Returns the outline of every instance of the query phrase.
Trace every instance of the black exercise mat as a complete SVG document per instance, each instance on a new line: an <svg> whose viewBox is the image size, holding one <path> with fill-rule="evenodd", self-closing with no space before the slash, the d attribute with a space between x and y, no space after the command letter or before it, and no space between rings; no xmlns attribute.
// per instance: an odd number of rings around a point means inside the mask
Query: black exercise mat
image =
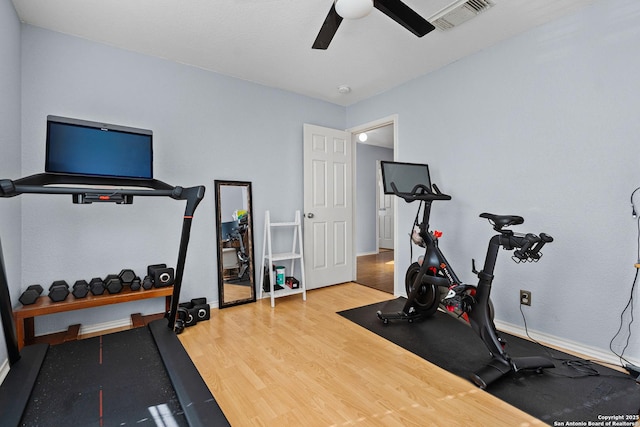
<svg viewBox="0 0 640 427"><path fill-rule="evenodd" d="M585 376L584 372L569 367L560 360L554 359L555 368L547 369L541 374L523 371L507 375L488 386L487 392L549 424L571 421L588 423L603 421L603 416L617 416L621 426L633 426L640 411L640 386L627 374L596 364L590 364L588 368L596 370L599 375ZM445 313L437 312L433 317L410 323L393 319L386 325L376 316L376 312L399 312L406 301L405 297L340 312L342 316L442 368L464 378L486 365L490 358L488 350L480 339L466 323ZM549 352L555 358L567 360L580 360L575 357L502 332L501 337L507 341L507 352L512 356L549 356Z"/></svg>
<svg viewBox="0 0 640 427"><path fill-rule="evenodd" d="M123 426L188 425L148 328L137 328L125 331L84 340L70 342L50 347L21 423L22 426Z"/></svg>

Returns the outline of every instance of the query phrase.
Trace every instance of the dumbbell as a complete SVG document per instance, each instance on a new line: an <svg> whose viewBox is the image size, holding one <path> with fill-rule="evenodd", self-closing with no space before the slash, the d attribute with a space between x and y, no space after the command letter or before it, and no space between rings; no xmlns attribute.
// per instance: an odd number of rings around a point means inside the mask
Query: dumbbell
<svg viewBox="0 0 640 427"><path fill-rule="evenodd" d="M53 282L49 289L48 297L54 302L60 302L65 300L69 294L69 286L65 280L58 280Z"/></svg>
<svg viewBox="0 0 640 427"><path fill-rule="evenodd" d="M111 275L106 276L104 280L104 285L107 291L111 294L115 294L121 292L123 288L122 282L119 276L114 274L109 274Z"/></svg>
<svg viewBox="0 0 640 427"><path fill-rule="evenodd" d="M189 327L194 325L198 322L197 311L193 303L189 302L187 303L180 303L178 307L178 312L184 315L179 317L184 321L184 326ZM183 310L187 312L183 314Z"/></svg>
<svg viewBox="0 0 640 427"><path fill-rule="evenodd" d="M169 267L169 268L164 264L157 264L155 265L149 265L147 268L147 275L151 277L154 287L158 288L173 285L175 277L174 278L175 273L173 268Z"/></svg>
<svg viewBox="0 0 640 427"><path fill-rule="evenodd" d="M201 298L196 298L191 300L191 304L193 305L193 309L198 321L209 320L210 318L210 306L207 304L205 296Z"/></svg>
<svg viewBox="0 0 640 427"><path fill-rule="evenodd" d="M30 305L35 303L40 295L42 294L43 290L42 286L38 284L34 284L27 287L27 289L23 292L19 298L20 303L24 305Z"/></svg>
<svg viewBox="0 0 640 427"><path fill-rule="evenodd" d="M179 307L178 306L176 314L176 318L174 326L174 330L176 334L180 334L184 331L186 324L185 326L186 321L189 316L187 308Z"/></svg>
<svg viewBox="0 0 640 427"><path fill-rule="evenodd" d="M78 280L74 283L72 293L75 298L85 298L89 292L89 284L85 281L87 280Z"/></svg>
<svg viewBox="0 0 640 427"><path fill-rule="evenodd" d="M101 295L104 293L105 289L104 283L102 279L98 277L94 278L93 277L89 283L89 289L92 294L98 296L96 295Z"/></svg>
<svg viewBox="0 0 640 427"><path fill-rule="evenodd" d="M133 270L129 269L123 269L118 275L123 285L128 286L132 283L135 278L137 277Z"/></svg>
<svg viewBox="0 0 640 427"><path fill-rule="evenodd" d="M132 291L136 291L140 289L142 285L142 282L140 278L136 276L130 284L130 288Z"/></svg>
<svg viewBox="0 0 640 427"><path fill-rule="evenodd" d="M138 276L137 276L133 270L129 269L122 269L118 276L121 281L123 286L129 286L132 291L139 290L142 284L142 282Z"/></svg>
<svg viewBox="0 0 640 427"><path fill-rule="evenodd" d="M148 275L146 276L145 276L141 284L143 289L148 290L152 288L153 286L153 279L151 278L152 277Z"/></svg>

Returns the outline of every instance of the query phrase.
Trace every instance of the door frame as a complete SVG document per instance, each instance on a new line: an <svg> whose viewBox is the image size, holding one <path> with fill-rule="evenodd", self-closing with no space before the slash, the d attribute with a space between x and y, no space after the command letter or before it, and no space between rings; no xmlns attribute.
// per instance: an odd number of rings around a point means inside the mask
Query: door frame
<svg viewBox="0 0 640 427"><path fill-rule="evenodd" d="M398 152L398 113L346 129L351 135L352 155L352 183L357 184L356 178L357 148L357 134L388 125L393 125L393 159L397 162ZM398 198L394 196L394 210L396 213L393 226L394 232L394 265L397 265L396 257L398 245L398 214ZM357 276L357 266L356 239L356 227L352 227L352 242L353 246L352 255L353 275L354 281ZM399 287L398 271L394 271L394 296L404 295ZM357 218L356 205L357 185L353 185L352 198L353 219Z"/></svg>

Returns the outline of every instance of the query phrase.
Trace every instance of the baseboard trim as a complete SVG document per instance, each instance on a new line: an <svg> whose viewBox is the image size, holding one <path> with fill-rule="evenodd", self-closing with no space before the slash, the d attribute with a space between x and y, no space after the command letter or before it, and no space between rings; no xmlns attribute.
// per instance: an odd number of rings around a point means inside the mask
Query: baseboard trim
<svg viewBox="0 0 640 427"><path fill-rule="evenodd" d="M373 251L372 252L368 252L358 253L357 252L356 257L364 256L375 255L376 255L380 252Z"/></svg>
<svg viewBox="0 0 640 427"><path fill-rule="evenodd" d="M106 322L98 323L90 325L86 325L82 324L79 331L78 335L80 336L90 334L98 334L101 332L122 328L132 327L131 316ZM218 301L208 303L212 309L218 307ZM68 329L57 331L50 331L45 334L64 332Z"/></svg>
<svg viewBox="0 0 640 427"><path fill-rule="evenodd" d="M595 347L589 346L576 342L538 331L528 328L529 334L532 338L541 343L574 354L582 356L591 360L605 362L616 366L620 366L620 362L619 358L609 351ZM497 328L502 331L508 333L528 339L525 329L523 327L506 322L495 320L494 322ZM628 361L637 366L640 365L637 360L624 356Z"/></svg>
<svg viewBox="0 0 640 427"><path fill-rule="evenodd" d="M99 323L91 325L81 325L79 333L80 336L89 334L93 334L114 329L130 327L132 325L131 318L130 317L126 318L120 319L117 320Z"/></svg>

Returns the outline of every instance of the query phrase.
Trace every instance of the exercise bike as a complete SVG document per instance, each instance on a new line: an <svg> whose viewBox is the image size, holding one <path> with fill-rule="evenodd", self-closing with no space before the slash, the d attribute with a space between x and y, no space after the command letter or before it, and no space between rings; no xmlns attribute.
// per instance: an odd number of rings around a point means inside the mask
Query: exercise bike
<svg viewBox="0 0 640 427"><path fill-rule="evenodd" d="M473 261L472 270L478 277L478 286L462 283L438 247L439 231L429 231L429 220L431 203L436 200L450 200L451 196L442 193L434 183L431 187L421 184L416 185L408 192L399 192L394 182L389 182L392 193L410 203L416 201L424 203L422 222L417 224L420 208L415 220L412 240L426 250L420 262L412 263L406 273L405 281L407 300L401 311L392 313L377 312L377 316L386 324L391 320L404 320L410 322L431 316L440 308L466 321L479 336L488 349L492 358L488 364L471 375L470 379L479 387L483 389L506 374L523 370L535 370L540 372L545 368L553 368L554 364L550 359L538 356L526 357L512 357L505 351L506 343L498 334L493 321L493 310L490 299L490 295L494 271L499 249L513 250L513 260L519 263L528 261L537 262L542 256L541 250L544 245L553 241L552 237L544 233L539 236L530 233L525 235L517 234L506 228L524 223L523 217L512 215L497 215L483 212L479 217L487 219L498 233L490 239L483 269L478 272ZM388 162L394 164L394 168L404 165L417 165Z"/></svg>

